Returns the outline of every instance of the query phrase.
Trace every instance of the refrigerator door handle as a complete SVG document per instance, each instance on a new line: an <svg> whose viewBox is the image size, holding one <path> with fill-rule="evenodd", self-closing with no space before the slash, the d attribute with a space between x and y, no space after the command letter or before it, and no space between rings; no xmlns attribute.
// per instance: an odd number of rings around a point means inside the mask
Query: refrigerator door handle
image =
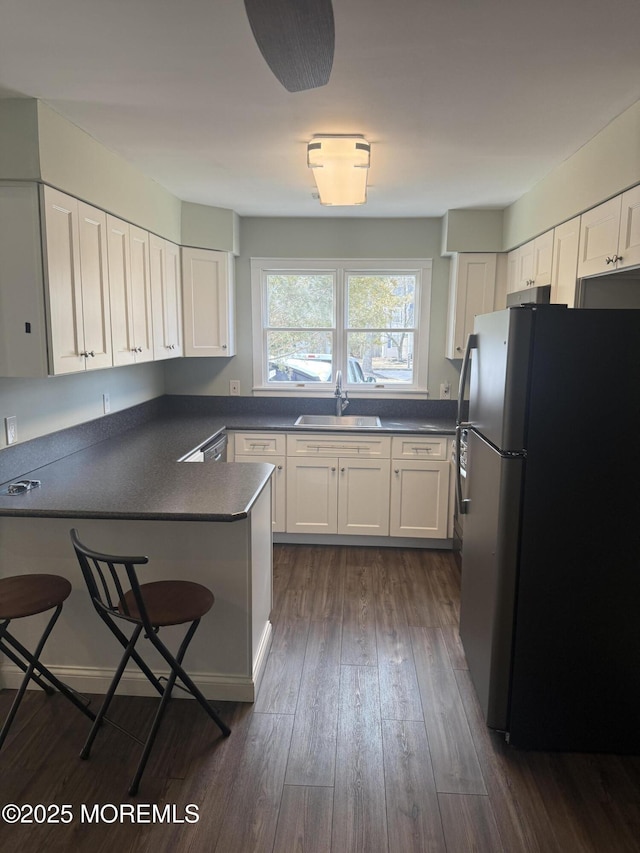
<svg viewBox="0 0 640 853"><path fill-rule="evenodd" d="M460 426L462 419L462 409L464 400L464 396L471 359L471 351L477 348L477 334L470 334L468 337L461 370L458 394L458 405L456 423Z"/></svg>
<svg viewBox="0 0 640 853"><path fill-rule="evenodd" d="M462 484L461 461L461 438L462 430L467 428L471 425L467 423L458 423L456 427L455 442L456 471L455 482L455 489L457 510L459 515L467 514L469 500L462 497Z"/></svg>

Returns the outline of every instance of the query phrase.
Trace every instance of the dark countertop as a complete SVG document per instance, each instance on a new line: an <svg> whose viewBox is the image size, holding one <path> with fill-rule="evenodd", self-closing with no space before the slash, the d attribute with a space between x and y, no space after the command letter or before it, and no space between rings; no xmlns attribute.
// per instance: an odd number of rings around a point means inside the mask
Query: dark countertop
<svg viewBox="0 0 640 853"><path fill-rule="evenodd" d="M98 442L12 479L39 479L43 485L28 492L13 496L0 495L0 516L45 517L229 522L247 517L255 501L273 473L273 466L266 463L246 463L235 465L178 463L178 459L211 440L224 428L239 430L288 430L318 432L318 427L294 427L295 416L235 414L185 414L163 415L153 422L129 429L116 436ZM366 430L374 432L453 434L455 425L450 419L426 421L382 419L382 429Z"/></svg>

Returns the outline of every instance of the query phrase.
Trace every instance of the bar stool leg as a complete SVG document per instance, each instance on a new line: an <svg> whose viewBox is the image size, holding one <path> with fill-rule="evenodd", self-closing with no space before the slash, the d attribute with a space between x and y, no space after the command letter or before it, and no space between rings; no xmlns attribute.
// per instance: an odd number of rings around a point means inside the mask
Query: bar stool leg
<svg viewBox="0 0 640 853"><path fill-rule="evenodd" d="M134 630L106 695L102 705L95 719L91 730L79 757L83 759L89 759L91 748L99 729L103 719L110 705L126 666L132 654L133 649L139 637L142 630L143 625L138 625Z"/></svg>
<svg viewBox="0 0 640 853"><path fill-rule="evenodd" d="M62 682L55 676L39 661L35 659L34 666L34 671L30 677L50 695L55 693L51 686L43 682L39 676L45 679L59 692L72 702L76 707L93 721L96 715L88 708L89 700L85 699L74 689ZM33 657L29 651L13 637L7 633L4 643L0 643L0 649L16 663L26 673L27 665L22 661L5 645L10 642L14 649L28 661ZM40 676L35 674L36 670Z"/></svg>
<svg viewBox="0 0 640 853"><path fill-rule="evenodd" d="M197 627L199 620L192 624L187 634L178 654L175 659L170 654L166 648L156 635L149 637L152 643L162 655L185 686L198 702L208 715L218 726L225 738L230 735L231 730L223 721L211 706L205 697L181 665L186 648L185 641L187 646Z"/></svg>
<svg viewBox="0 0 640 853"><path fill-rule="evenodd" d="M49 621L33 655L25 671L26 673L15 697L8 715L0 731L0 750L2 748L25 692L29 682L32 678L34 669L46 642L55 624L62 609L61 604L56 607L53 615ZM4 627L5 632L8 624L8 620Z"/></svg>

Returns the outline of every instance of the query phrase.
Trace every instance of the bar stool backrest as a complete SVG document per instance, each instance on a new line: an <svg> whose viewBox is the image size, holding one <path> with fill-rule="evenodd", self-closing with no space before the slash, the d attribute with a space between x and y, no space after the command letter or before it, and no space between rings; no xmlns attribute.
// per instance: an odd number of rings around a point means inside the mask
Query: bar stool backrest
<svg viewBox="0 0 640 853"><path fill-rule="evenodd" d="M106 615L137 624L142 623L147 631L154 630L151 625L134 566L148 564L148 556L131 556L113 555L97 552L84 546L79 539L77 529L72 529L70 533L73 546L79 562L93 605L102 618ZM125 576L134 596L140 616L132 616L126 602L125 594L129 589L124 589L122 584Z"/></svg>

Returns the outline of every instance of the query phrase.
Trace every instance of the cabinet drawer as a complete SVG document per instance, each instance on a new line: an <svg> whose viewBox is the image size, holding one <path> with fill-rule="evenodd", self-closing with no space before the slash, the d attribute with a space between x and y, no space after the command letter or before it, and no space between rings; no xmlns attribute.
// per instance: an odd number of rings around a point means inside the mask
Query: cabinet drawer
<svg viewBox="0 0 640 853"><path fill-rule="evenodd" d="M275 455L284 456L286 451L286 435L282 433L269 432L263 433L235 433L235 456L258 455L262 456Z"/></svg>
<svg viewBox="0 0 640 853"><path fill-rule="evenodd" d="M394 436L392 442L392 458L397 459L409 459L444 460L448 458L448 441L446 436L440 436L420 437L408 435L409 436Z"/></svg>
<svg viewBox="0 0 640 853"><path fill-rule="evenodd" d="M389 458L390 454L391 441L389 436L380 436L372 437L368 435L356 434L338 434L298 435L288 434L287 439L287 455L297 457L318 457L327 456L338 457Z"/></svg>

